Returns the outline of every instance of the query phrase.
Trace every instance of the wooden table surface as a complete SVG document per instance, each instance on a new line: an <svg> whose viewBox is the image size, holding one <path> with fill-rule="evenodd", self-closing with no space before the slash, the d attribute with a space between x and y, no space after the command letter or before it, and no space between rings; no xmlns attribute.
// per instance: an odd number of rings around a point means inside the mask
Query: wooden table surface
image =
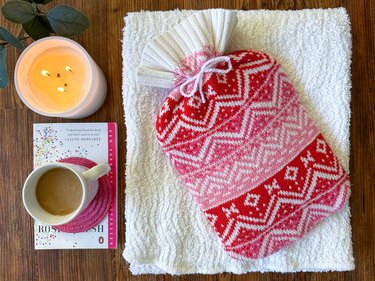
<svg viewBox="0 0 375 281"><path fill-rule="evenodd" d="M51 2L51 6L61 3L69 4L83 11L91 19L91 26L88 31L74 39L83 45L103 70L108 80L108 95L103 107L91 117L79 120L79 122L106 121L117 121L119 129L119 245L117 250L57 250L37 251L33 250L33 222L22 206L21 190L24 179L32 169L32 124L38 122L68 122L73 120L44 117L36 114L25 107L17 96L12 78L8 87L0 90L0 152L1 158L0 181L0 280L10 281L19 280L54 280L145 280L260 280L375 280L375 211L374 207L375 193L371 183L374 179L374 152L375 74L375 0L306 0L302 1L260 0L216 0L203 1L175 0L144 1L112 0L67 0ZM125 129L121 96L121 47L122 29L124 24L123 17L129 12L144 10L200 9L219 7L234 9L294 9L340 7L346 7L351 18L353 39L352 78L351 160L350 164L352 188L352 195L350 201L352 216L354 254L357 268L351 272L277 274L252 273L238 276L230 274L212 275L187 275L180 277L148 275L140 276L132 276L127 263L123 259L121 254L124 248L124 231L125 149ZM19 53L9 49L8 66L9 72L13 75L14 66ZM0 17L0 25L5 26L16 32L18 28Z"/></svg>

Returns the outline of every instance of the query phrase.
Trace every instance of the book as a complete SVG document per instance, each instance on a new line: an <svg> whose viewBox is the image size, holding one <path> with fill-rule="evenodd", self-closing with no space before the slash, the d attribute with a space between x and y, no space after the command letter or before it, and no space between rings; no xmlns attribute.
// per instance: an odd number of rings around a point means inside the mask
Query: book
<svg viewBox="0 0 375 281"><path fill-rule="evenodd" d="M108 174L110 178L112 191L112 203L108 213L99 225L84 232L74 233L67 233L59 231L51 226L43 224L36 220L34 223L34 245L35 249L117 249L117 185L118 181L117 174L117 125L113 122L107 123L63 123L33 124L33 150L34 168L69 157L81 157L89 159L97 163L102 162L107 162L111 167L111 172Z"/></svg>

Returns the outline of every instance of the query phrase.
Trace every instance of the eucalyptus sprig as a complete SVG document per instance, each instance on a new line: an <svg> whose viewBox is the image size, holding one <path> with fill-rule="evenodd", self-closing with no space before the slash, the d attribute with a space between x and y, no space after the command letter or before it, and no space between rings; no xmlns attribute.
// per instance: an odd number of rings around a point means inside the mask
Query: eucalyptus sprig
<svg viewBox="0 0 375 281"><path fill-rule="evenodd" d="M49 11L45 11L45 5L53 0L11 0L4 3L1 9L3 16L10 21L17 24L22 24L22 28L17 37L4 28L0 26L0 88L6 87L8 83L8 74L6 68L6 56L8 47L13 46L22 50L25 46L24 41L30 38L36 40L53 35L57 35L66 37L70 37L84 32L89 26L89 19L79 11L67 5L58 5L54 7Z"/></svg>

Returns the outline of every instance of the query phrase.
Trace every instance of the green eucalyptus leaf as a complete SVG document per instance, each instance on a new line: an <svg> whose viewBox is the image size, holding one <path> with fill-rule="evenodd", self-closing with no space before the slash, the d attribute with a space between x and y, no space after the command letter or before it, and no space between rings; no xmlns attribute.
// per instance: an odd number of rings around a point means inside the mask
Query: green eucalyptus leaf
<svg viewBox="0 0 375 281"><path fill-rule="evenodd" d="M0 45L0 88L4 88L7 86L8 82L8 76L6 68L6 56L7 48L2 45L1 47Z"/></svg>
<svg viewBox="0 0 375 281"><path fill-rule="evenodd" d="M42 15L38 17L40 18L39 19L43 26L52 33L56 33L55 32L52 27L46 15Z"/></svg>
<svg viewBox="0 0 375 281"><path fill-rule="evenodd" d="M23 44L14 36L7 30L5 28L1 27L0 28L0 40L6 41L8 43L17 48L22 49L24 48Z"/></svg>
<svg viewBox="0 0 375 281"><path fill-rule="evenodd" d="M50 35L50 31L44 27L43 23L41 21L40 16L35 17L35 18L28 22L23 24L23 27L25 31L32 39L37 40L42 38L47 37Z"/></svg>
<svg viewBox="0 0 375 281"><path fill-rule="evenodd" d="M13 22L22 24L31 21L36 15L36 7L30 3L20 0L13 0L11 1L5 2L5 3L1 9L3 14L5 18Z"/></svg>
<svg viewBox="0 0 375 281"><path fill-rule="evenodd" d="M85 31L89 26L89 22L88 18L79 11L69 6L65 5L58 5L51 10L47 13L47 17L53 29L57 35L69 37L75 35L79 34Z"/></svg>

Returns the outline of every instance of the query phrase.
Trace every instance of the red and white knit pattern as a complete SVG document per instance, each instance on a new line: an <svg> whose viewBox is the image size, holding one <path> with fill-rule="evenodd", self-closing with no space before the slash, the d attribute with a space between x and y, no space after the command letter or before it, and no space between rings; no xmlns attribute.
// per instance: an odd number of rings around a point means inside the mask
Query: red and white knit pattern
<svg viewBox="0 0 375 281"><path fill-rule="evenodd" d="M203 90L207 101L202 103L198 93L190 98L181 97L178 87L173 90L160 109L156 125L158 139L174 166L186 184L222 241L225 250L235 257L260 258L271 254L299 239L321 220L342 208L350 193L349 177L332 152L329 146L305 111L294 89L276 60L263 53L254 51L240 51L229 54L233 67L228 74L209 73L204 76Z"/></svg>

